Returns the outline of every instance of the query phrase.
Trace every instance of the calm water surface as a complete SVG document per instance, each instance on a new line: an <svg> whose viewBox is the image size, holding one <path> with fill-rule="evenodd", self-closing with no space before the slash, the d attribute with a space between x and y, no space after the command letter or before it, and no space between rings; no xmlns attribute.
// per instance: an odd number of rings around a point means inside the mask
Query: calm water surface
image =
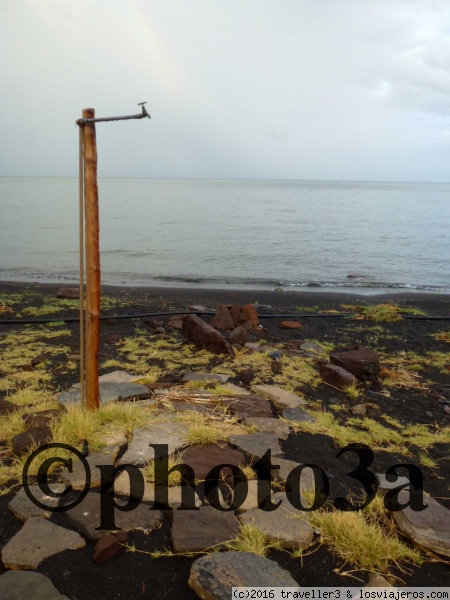
<svg viewBox="0 0 450 600"><path fill-rule="evenodd" d="M311 284L323 287L376 289L383 288L450 290L450 233L450 184L327 182L287 181L115 179L99 180L102 283L116 284L256 288L302 288ZM75 280L78 276L78 180L74 178L0 178L0 278L26 280Z"/></svg>

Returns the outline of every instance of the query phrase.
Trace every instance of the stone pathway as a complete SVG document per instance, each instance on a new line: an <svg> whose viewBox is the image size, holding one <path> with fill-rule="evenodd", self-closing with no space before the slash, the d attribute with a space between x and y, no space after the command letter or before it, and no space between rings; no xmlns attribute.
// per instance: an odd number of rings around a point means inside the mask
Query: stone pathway
<svg viewBox="0 0 450 600"><path fill-rule="evenodd" d="M78 533L59 526L45 519L37 517L31 517L25 523L22 528L3 548L1 554L3 565L8 569L36 569L41 562L53 555L68 549L76 550L85 547L85 541Z"/></svg>
<svg viewBox="0 0 450 600"><path fill-rule="evenodd" d="M217 421L216 425L229 440L203 446L187 442L188 425L177 421L178 412L165 412L161 394L167 394L167 389L154 390L151 400L149 389L134 382L136 377L122 370L100 377L101 404L125 398L146 398L140 402L158 405L160 410L151 412L160 421L144 423L130 434L116 430L104 438L107 450L86 457L92 476L90 488L100 486L99 465L115 465L120 446L129 445L117 464L128 464L137 467L143 482L143 501L131 511L114 510L116 530L99 531L101 499L96 491L89 491L81 503L65 513L68 528L59 526L48 520L59 500L48 497L35 485L29 486L33 496L50 507L47 511L34 506L22 487L7 507L24 525L3 547L1 556L5 568L26 571L10 571L0 577L0 596L15 600L65 600L48 578L25 570L36 569L43 560L64 550L83 548L86 544L85 539L98 541L93 555L96 564L109 559L120 550L120 544L126 542L128 531L142 531L148 535L162 524L162 510L151 510L155 497L155 485L145 479L143 467L155 458L150 443L167 445L167 456L179 452L182 463L191 467L197 480L204 480L213 468L223 465L243 466L262 457L270 448L273 465L280 467L272 471L273 478L285 486L290 474L301 467L299 463L285 459L279 443L290 435L292 422L314 422L314 418L303 410L304 398L273 385L253 385L250 392L227 381L228 375L188 372L181 378L181 384L191 381L217 382L232 392L234 396L223 396L220 401L242 424ZM183 488L168 487L168 504L172 508L171 541L174 552L201 552L212 546L222 546L237 536L241 524L250 524L265 533L268 541L278 542L284 550L308 549L314 538L314 532L308 521L308 513L293 508L284 492L270 493L272 502L282 501L281 506L271 513L258 508L258 481L237 484L235 494L247 487L247 498L235 512L218 511L195 491L195 505L199 510L177 510L182 500ZM188 585L202 598L215 599L230 598L232 586L298 586L294 579L275 562L250 553L230 552L212 553L194 561ZM450 511L426 495L427 510L415 512L409 508L392 513L398 529L415 544L450 558ZM217 409L217 396L209 390L191 390L176 387L180 397L171 404L177 411L198 410L206 414ZM354 374L364 379L376 373L378 365L371 353L359 347L350 349L344 359L350 359ZM124 470L112 483L108 493L121 506L141 490L131 490L129 474ZM48 436L50 420L58 417L59 411L43 411L23 415L24 424L39 431L44 442ZM64 484L50 484L56 493L70 484L75 491L85 487L85 474L82 462L74 462L72 472L63 471L59 478ZM300 492L304 504L303 492L314 487L314 477L310 469L304 469L301 477L291 477L290 486ZM392 483L381 474L376 474L380 490L384 492L408 482L404 477ZM225 468L222 473L219 496L222 506L227 485L231 492L231 470ZM79 387L75 386L58 398L61 405L79 401ZM17 454L26 452L33 429L19 435L22 449L17 448ZM389 586L380 574L371 574L368 586ZM4 400L0 404L0 413L15 411L15 405ZM404 490L399 494L399 502L406 502L410 491ZM244 425L257 427L258 433L249 433ZM280 410L282 419L273 417Z"/></svg>

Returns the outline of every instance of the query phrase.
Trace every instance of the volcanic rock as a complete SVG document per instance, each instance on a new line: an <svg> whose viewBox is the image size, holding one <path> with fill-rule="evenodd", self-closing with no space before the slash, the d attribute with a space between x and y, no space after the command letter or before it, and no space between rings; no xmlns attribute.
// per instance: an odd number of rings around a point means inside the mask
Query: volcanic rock
<svg viewBox="0 0 450 600"><path fill-rule="evenodd" d="M199 348L204 349L216 354L227 354L233 357L234 353L232 347L225 339L221 333L212 326L206 323L196 315L186 315L183 320L183 334L186 340Z"/></svg>
<svg viewBox="0 0 450 600"><path fill-rule="evenodd" d="M323 381L337 388L344 388L356 384L356 378L352 374L341 367L331 364L327 364L320 367L320 375Z"/></svg>
<svg viewBox="0 0 450 600"><path fill-rule="evenodd" d="M331 362L347 371L351 373L361 380L374 380L379 372L379 357L375 352L360 345L355 345L350 347L344 348L330 354L330 358Z"/></svg>

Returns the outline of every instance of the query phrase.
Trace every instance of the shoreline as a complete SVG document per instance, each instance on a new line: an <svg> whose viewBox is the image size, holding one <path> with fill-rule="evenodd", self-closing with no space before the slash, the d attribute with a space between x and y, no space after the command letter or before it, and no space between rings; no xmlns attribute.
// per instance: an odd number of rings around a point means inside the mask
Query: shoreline
<svg viewBox="0 0 450 600"><path fill-rule="evenodd" d="M241 304L254 303L271 306L275 312L295 310L299 307L335 307L349 302L367 305L392 302L407 306L414 305L431 315L450 316L450 293L436 293L413 290L364 294L353 290L314 288L307 290L289 290L279 291L267 290L223 289L192 287L131 286L117 285L102 285L101 289L102 295L136 297L141 305L172 304L178 307L196 304L214 308L219 304ZM77 286L64 283L18 282L0 280L0 292L8 293L24 291L54 295L62 288Z"/></svg>

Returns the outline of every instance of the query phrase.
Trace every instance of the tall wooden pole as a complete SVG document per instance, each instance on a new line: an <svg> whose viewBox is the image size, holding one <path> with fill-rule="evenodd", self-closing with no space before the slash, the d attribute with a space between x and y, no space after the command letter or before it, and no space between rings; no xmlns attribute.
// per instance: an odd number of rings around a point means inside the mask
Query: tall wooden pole
<svg viewBox="0 0 450 600"><path fill-rule="evenodd" d="M83 128L84 162L85 227L86 271L86 342L85 363L86 407L91 410L99 409L98 357L100 333L100 267L98 189L97 182L97 157L95 123L84 123ZM90 108L82 111L83 119L95 118L95 110Z"/></svg>

